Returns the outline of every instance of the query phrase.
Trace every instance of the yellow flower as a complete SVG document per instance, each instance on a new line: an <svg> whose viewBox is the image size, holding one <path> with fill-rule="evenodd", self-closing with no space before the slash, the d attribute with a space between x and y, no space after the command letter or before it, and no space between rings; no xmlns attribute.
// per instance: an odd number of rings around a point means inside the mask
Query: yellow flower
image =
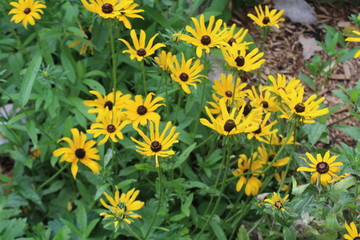
<svg viewBox="0 0 360 240"><path fill-rule="evenodd" d="M115 193L113 198L105 192L102 192L105 196L109 203L108 205L102 198L100 200L101 204L109 211L100 213L100 216L104 216L104 219L112 219L114 222L114 227L116 228L119 222L123 221L127 224L131 224L134 219L141 218L141 216L135 212L140 209L144 206L144 202L137 200L135 201L136 197L139 195L140 191L134 188L125 193L121 193L121 197L118 189L116 189Z"/></svg>
<svg viewBox="0 0 360 240"><path fill-rule="evenodd" d="M267 164L269 162L273 161L274 157L275 157L276 153L273 149L268 150L264 145L258 147L259 157L259 162L260 160L263 164ZM272 166L275 167L279 167L288 164L290 157L286 157L276 161Z"/></svg>
<svg viewBox="0 0 360 240"><path fill-rule="evenodd" d="M86 131L88 132L86 133L94 134L95 139L101 135L104 135L103 139L97 145L101 145L107 142L109 138L114 142L118 142L117 138L122 139L123 139L123 135L121 131L127 124L131 123L131 121L127 120L122 120L120 113L121 112L116 112L115 111L113 115L110 111L102 118L101 122L91 124L90 129Z"/></svg>
<svg viewBox="0 0 360 240"><path fill-rule="evenodd" d="M238 168L234 171L231 173L235 176L240 176L238 181L236 185L236 191L239 192L243 187L245 184L245 194L248 196L252 195L253 196L257 195L262 185L262 181L258 179L258 174L242 175L243 174L249 172L258 172L263 166L263 164L259 161L254 160L257 158L257 153L254 153L252 157L248 159L247 155L242 154L239 156L238 163Z"/></svg>
<svg viewBox="0 0 360 240"><path fill-rule="evenodd" d="M278 183L279 181L279 183L283 181L283 180L286 176L285 175L285 171L282 171L280 176L280 174L276 172L274 175L275 178ZM282 189L281 187L281 191L285 191L290 188L289 184L283 184Z"/></svg>
<svg viewBox="0 0 360 240"><path fill-rule="evenodd" d="M175 58L174 64L170 66L171 73L171 77L175 82L179 83L183 90L188 94L192 93L191 92L189 85L195 87L193 88L197 88L195 82L201 82L200 77L205 77L206 79L206 76L198 74L202 71L204 65L200 64L200 59L196 60L192 66L193 58L190 59L186 61L186 60L183 53L182 52L182 57L181 64L179 64L178 60Z"/></svg>
<svg viewBox="0 0 360 240"><path fill-rule="evenodd" d="M224 58L229 66L236 68L238 70L240 70L248 72L260 68L261 66L265 61L265 59L260 59L262 58L264 54L263 52L259 53L258 54L259 50L258 48L253 49L251 52L247 53L246 47L241 45L237 45L233 44L232 46L222 47L221 46L221 51Z"/></svg>
<svg viewBox="0 0 360 240"><path fill-rule="evenodd" d="M77 46L79 44L81 44L81 48L79 52L80 56L81 55L85 54L90 48L90 54L93 55L94 55L94 49L92 46L92 38L91 27L89 27L89 29L85 31L83 29L81 26L80 24L79 27L83 34L82 35L75 33L73 34L85 40L79 40L72 43L67 46L70 48Z"/></svg>
<svg viewBox="0 0 360 240"><path fill-rule="evenodd" d="M131 95L129 94L123 95L121 91L117 91L116 94L116 102L114 98L114 93L112 92L104 96L102 96L99 92L92 90L89 92L91 93L97 97L97 99L93 100L86 100L84 101L84 105L91 107L95 107L88 110L89 113L94 113L98 114L96 121L99 122L101 121L103 117L114 111L115 112L121 112L124 107L125 102L129 101L131 97ZM122 121L125 117L125 115L122 119Z"/></svg>
<svg viewBox="0 0 360 240"><path fill-rule="evenodd" d="M109 18L114 18L120 15L120 10L124 9L124 6L127 6L128 4L133 2L133 0L120 0L122 1L114 0L90 0L90 4L89 5L88 0L81 0L86 9L97 14L101 17L106 19Z"/></svg>
<svg viewBox="0 0 360 240"><path fill-rule="evenodd" d="M272 84L272 86L267 86L263 88L267 90L268 90L275 94L279 96L281 96L281 92L289 93L293 91L298 91L299 88L303 88L303 87L300 80L296 79L295 77L293 78L288 82L287 81L286 76L282 74L277 74L277 78L275 80L275 77L271 75L268 75L268 77L270 81Z"/></svg>
<svg viewBox="0 0 360 240"><path fill-rule="evenodd" d="M351 31L358 36L359 36L359 37L349 37L344 40L347 41L360 42L360 36L360 31ZM354 56L354 58L356 58L360 56L360 49L359 52L358 50Z"/></svg>
<svg viewBox="0 0 360 240"><path fill-rule="evenodd" d="M52 153L56 157L62 156L59 162L66 161L71 163L71 171L75 180L78 170L78 164L77 166L78 161L89 167L92 172L96 174L100 172L100 165L96 162L92 160L100 160L100 156L98 154L98 150L92 146L94 146L97 143L93 140L86 141L86 136L83 132L79 132L79 130L75 128L71 129L71 130L74 141L67 137L64 137L58 140L58 142L62 141L66 141L69 145L69 147L65 147L57 149Z"/></svg>
<svg viewBox="0 0 360 240"><path fill-rule="evenodd" d="M279 28L278 22L286 20L285 19L280 17L284 14L284 10L281 10L273 9L270 11L268 6L266 4L265 9L265 13L260 4L257 8L255 5L256 16L250 13L247 16L253 20L255 24L256 24L261 27L265 27L274 26L278 28Z"/></svg>
<svg viewBox="0 0 360 240"><path fill-rule="evenodd" d="M276 96L271 96L270 92L265 90L265 89L261 84L259 87L259 94L257 91L254 86L252 86L252 90L248 90L247 92L248 94L248 98L251 102L250 103L252 107L257 108L262 108L265 113L269 112L278 112L280 103L276 101Z"/></svg>
<svg viewBox="0 0 360 240"><path fill-rule="evenodd" d="M281 134L277 135L275 131L274 133L264 136L265 143L272 145L277 145L277 146L285 144L285 137L282 135ZM294 144L294 133L291 133L291 137L290 135L289 139L286 144ZM300 145L300 143L296 142L295 143L296 145Z"/></svg>
<svg viewBox="0 0 360 240"><path fill-rule="evenodd" d="M119 10L120 14L116 16L117 19L122 22L127 29L131 29L132 27L130 22L128 18L139 18L144 20L144 18L140 15L136 13L144 12L144 10L142 9L134 9L140 5L137 4L132 2L132 1L128 1L124 7L123 5L123 9ZM122 1L124 0L120 0Z"/></svg>
<svg viewBox="0 0 360 240"><path fill-rule="evenodd" d="M147 156L155 156L156 167L159 167L158 157L165 157L176 154L173 150L168 150L173 144L178 142L177 138L180 133L175 133L176 129L176 126L171 127L172 123L170 121L166 124L165 128L161 134L160 133L159 126L160 122L158 120L154 123L150 121L149 126L150 124L150 137L146 136L142 130L138 129L136 130L146 143L141 142L132 137L130 139L140 146L136 146L137 150L136 151L141 154ZM171 130L168 132L169 128Z"/></svg>
<svg viewBox="0 0 360 240"><path fill-rule="evenodd" d="M21 21L25 29L27 29L28 22L31 25L35 25L35 20L33 19L41 19L41 17L39 13L43 14L43 12L41 8L46 8L45 3L44 5L41 1L27 0L20 0L17 2L10 2L10 3L14 8L10 10L8 14L15 14L13 15L10 21L14 21L17 25Z"/></svg>
<svg viewBox="0 0 360 240"><path fill-rule="evenodd" d="M123 42L127 47L128 49L123 51L123 53L129 53L130 55L130 59L132 60L136 57L137 61L141 61L146 57L152 55L158 49L162 47L165 47L166 45L162 43L157 43L153 46L154 39L155 39L158 34L155 34L149 41L146 47L145 46L146 34L144 30L140 30L140 34L139 38L137 37L136 32L134 29L130 31L130 35L132 39L134 45L133 49L130 44L126 40L122 39L117 39Z"/></svg>
<svg viewBox="0 0 360 240"><path fill-rule="evenodd" d="M266 139L263 138L264 136L269 135L278 131L278 129L270 130L273 126L273 125L277 123L277 121L276 120L268 124L269 119L271 114L270 113L270 112L266 114L260 125L258 125L257 129L251 132L248 132L247 137L248 139L252 139L254 137L259 141L266 142Z"/></svg>
<svg viewBox="0 0 360 240"><path fill-rule="evenodd" d="M193 36L186 35L184 34L180 36L180 39L195 46L196 46L196 55L200 58L205 50L206 53L210 53L210 48L219 47L225 43L223 39L224 38L226 29L220 31L221 26L223 21L219 18L216 22L214 27L215 17L213 16L210 17L208 27L205 26L204 15L202 14L199 21L193 17L191 18L194 24L195 29L187 25L186 30Z"/></svg>
<svg viewBox="0 0 360 240"><path fill-rule="evenodd" d="M227 27L226 23L225 22L224 27L226 30L227 28L226 36L224 39L224 41L228 43L231 47L234 43L238 45L241 44L245 44L247 45L252 43L250 42L248 43L243 41L248 31L247 29L241 28L235 33L236 26L235 22L231 27Z"/></svg>
<svg viewBox="0 0 360 240"><path fill-rule="evenodd" d="M240 78L237 78L236 83L235 92L234 89L233 76L234 75L230 74L226 76L225 74L221 74L220 76L220 80L215 79L214 82L213 88L220 97L227 99L228 102L231 103L233 98L235 99L233 100L238 100L242 98L246 95L246 92L241 90L245 88L247 84L246 83L242 83Z"/></svg>
<svg viewBox="0 0 360 240"><path fill-rule="evenodd" d="M348 240L358 240L360 239L360 235L354 222L351 222L349 226L345 221L345 227L348 233L349 234L344 234L343 237Z"/></svg>
<svg viewBox="0 0 360 240"><path fill-rule="evenodd" d="M298 88L297 91L293 91L290 93L281 92L281 96L284 102L283 107L279 110L281 110L282 114L279 118L285 118L302 122L307 123L314 123L314 118L327 114L329 112L328 108L319 109L321 104L325 99L325 97L315 100L317 97L317 95L313 94L305 101L303 100L304 94L304 88Z"/></svg>
<svg viewBox="0 0 360 240"><path fill-rule="evenodd" d="M274 192L271 199L266 199L265 202L267 202L271 204L274 208L278 210L285 211L284 205L286 201L289 196L289 194L288 194L282 199L279 195L278 196L276 192Z"/></svg>
<svg viewBox="0 0 360 240"><path fill-rule="evenodd" d="M171 53L172 52L167 52L163 50L160 53L159 57L154 57L155 60L160 67L164 72L168 72L170 71L170 67L173 65L176 60L176 56Z"/></svg>
<svg viewBox="0 0 360 240"><path fill-rule="evenodd" d="M219 102L220 110L221 108L221 113L219 117L215 119L211 113L208 107L205 107L206 112L212 122L204 118L201 118L200 121L202 124L216 131L220 134L224 135L228 135L239 134L245 132L251 132L256 130L259 126L254 118L256 115L257 111L251 111L248 117L243 116L244 107L239 111L235 108L231 108L229 113L226 103L226 99L222 98Z"/></svg>
<svg viewBox="0 0 360 240"><path fill-rule="evenodd" d="M154 111L157 109L157 108L166 104L158 103L164 99L161 97L155 97L153 100L152 97L156 95L153 93L149 93L143 101L143 96L139 95L135 95L135 101L131 100L128 100L125 105L126 113L129 120L131 120L134 128L137 128L139 124L141 125L145 125L150 121L157 122L155 121L160 121L160 115Z"/></svg>
<svg viewBox="0 0 360 240"><path fill-rule="evenodd" d="M334 156L330 157L330 151L327 151L323 157L319 154L316 155L315 159L311 154L307 152L306 155L310 161L312 163L309 163L306 159L302 157L302 159L311 167L300 167L296 170L299 171L306 171L311 172L313 173L311 177L311 182L313 185L316 181L318 183L320 182L323 186L327 186L329 182L331 182L333 177L336 178L339 176L334 173L340 171L340 167L338 167L343 165L343 163L339 162L334 162L338 156Z"/></svg>

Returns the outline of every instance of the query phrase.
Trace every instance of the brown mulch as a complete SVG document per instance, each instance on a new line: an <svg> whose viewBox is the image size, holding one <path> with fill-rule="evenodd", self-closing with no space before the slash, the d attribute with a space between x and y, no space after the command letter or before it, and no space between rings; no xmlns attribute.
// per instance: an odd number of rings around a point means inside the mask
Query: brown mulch
<svg viewBox="0 0 360 240"><path fill-rule="evenodd" d="M269 32L265 46L265 57L266 61L262 77L266 81L268 73L276 74L280 73L290 77L297 77L302 74L312 77L306 66L306 61L302 54L302 45L299 41L300 36L307 38L314 38L319 41L324 42L326 31L323 24L333 27L342 32L345 26L350 25L350 20L347 18L352 14L358 14L360 11L360 6L355 6L345 2L344 7L340 7L335 3L323 4L309 3L314 9L318 20L311 25L291 22L287 17L285 22L280 23L280 29L273 29ZM326 98L324 102L328 107L333 107L343 103L332 91L336 89L341 90L337 85L341 85L347 89L355 87L360 77L360 58L356 59L352 58L336 66L334 71L324 86L321 86L325 76L320 76L316 84L319 89L317 94ZM249 29L249 32L260 47L261 40L261 32L258 28L247 15L248 12L254 12L253 8L243 9L237 9L232 6L233 17L232 21L242 27ZM351 146L356 146L356 141L336 128L330 128L329 141L330 145L337 144L343 142ZM335 122L349 115L348 106L344 106L338 110L328 119L327 124ZM360 126L360 121L353 117L338 124L343 125ZM323 50L315 53L325 60L330 59ZM307 87L306 94L310 95L316 92ZM350 44L350 48L356 46L356 44Z"/></svg>

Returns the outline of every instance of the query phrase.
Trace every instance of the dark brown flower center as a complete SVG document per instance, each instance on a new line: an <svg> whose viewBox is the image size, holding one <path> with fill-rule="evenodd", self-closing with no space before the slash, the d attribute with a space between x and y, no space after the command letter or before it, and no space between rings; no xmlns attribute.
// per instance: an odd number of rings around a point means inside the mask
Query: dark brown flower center
<svg viewBox="0 0 360 240"><path fill-rule="evenodd" d="M245 60L242 56L238 56L235 60L237 66L240 67L244 66L245 62Z"/></svg>
<svg viewBox="0 0 360 240"><path fill-rule="evenodd" d="M110 110L114 109L113 108L113 103L110 101L108 101L104 104L104 108L106 108L106 107Z"/></svg>
<svg viewBox="0 0 360 240"><path fill-rule="evenodd" d="M267 17L266 16L263 20L263 24L265 24L265 25L269 23L270 21L271 20Z"/></svg>
<svg viewBox="0 0 360 240"><path fill-rule="evenodd" d="M113 133L116 129L114 125L113 124L109 124L107 127L107 131L110 133Z"/></svg>
<svg viewBox="0 0 360 240"><path fill-rule="evenodd" d="M230 98L231 96L232 98L232 92L228 90L228 91L225 92L225 95Z"/></svg>
<svg viewBox="0 0 360 240"><path fill-rule="evenodd" d="M316 165L316 169L318 173L323 174L328 172L329 171L329 167L328 163L324 162L320 162Z"/></svg>
<svg viewBox="0 0 360 240"><path fill-rule="evenodd" d="M251 112L252 108L252 107L249 102L245 105L243 113L244 116L246 116Z"/></svg>
<svg viewBox="0 0 360 240"><path fill-rule="evenodd" d="M79 148L75 150L75 154L77 158L81 159L84 158L86 153L84 149L83 148Z"/></svg>
<svg viewBox="0 0 360 240"><path fill-rule="evenodd" d="M162 149L162 145L157 141L155 141L151 143L151 150L154 152L158 152Z"/></svg>
<svg viewBox="0 0 360 240"><path fill-rule="evenodd" d="M184 73L181 73L179 77L181 81L185 82L188 81L189 77L188 74Z"/></svg>
<svg viewBox="0 0 360 240"><path fill-rule="evenodd" d="M260 134L262 130L260 126L256 131L252 132L255 134Z"/></svg>
<svg viewBox="0 0 360 240"><path fill-rule="evenodd" d="M280 201L276 201L274 204L275 208L279 209L283 208L283 203Z"/></svg>
<svg viewBox="0 0 360 240"><path fill-rule="evenodd" d="M230 119L226 121L224 125L224 131L229 132L236 127L236 126L235 122L231 119Z"/></svg>
<svg viewBox="0 0 360 240"><path fill-rule="evenodd" d="M269 105L267 101L262 101L261 104L263 107L264 109L265 107L265 109L269 107Z"/></svg>
<svg viewBox="0 0 360 240"><path fill-rule="evenodd" d="M146 50L142 48L141 48L137 50L137 55L142 57L143 56L147 55L146 54Z"/></svg>
<svg viewBox="0 0 360 240"><path fill-rule="evenodd" d="M144 105L140 105L137 109L137 113L140 115L145 115L147 113L147 109Z"/></svg>
<svg viewBox="0 0 360 240"><path fill-rule="evenodd" d="M106 3L102 5L102 9L103 13L104 13L108 14L113 12L113 6L111 4L107 3Z"/></svg>
<svg viewBox="0 0 360 240"><path fill-rule="evenodd" d="M31 11L31 9L29 8L25 8L24 11L25 14L29 14Z"/></svg>
<svg viewBox="0 0 360 240"><path fill-rule="evenodd" d="M228 42L228 43L231 47L233 43L236 43L236 40L233 38L231 38Z"/></svg>
<svg viewBox="0 0 360 240"><path fill-rule="evenodd" d="M87 40L91 40L92 38L92 33L90 31L86 30L85 32L87 39Z"/></svg>
<svg viewBox="0 0 360 240"><path fill-rule="evenodd" d="M201 42L203 45L209 45L211 43L211 39L210 36L206 35L204 35L203 37L202 35Z"/></svg>
<svg viewBox="0 0 360 240"><path fill-rule="evenodd" d="M305 111L305 107L303 103L298 103L294 108L297 113L301 113Z"/></svg>
<svg viewBox="0 0 360 240"><path fill-rule="evenodd" d="M360 240L360 237L356 237L352 240Z"/></svg>
<svg viewBox="0 0 360 240"><path fill-rule="evenodd" d="M250 169L245 169L244 168L243 173L247 173L249 170Z"/></svg>

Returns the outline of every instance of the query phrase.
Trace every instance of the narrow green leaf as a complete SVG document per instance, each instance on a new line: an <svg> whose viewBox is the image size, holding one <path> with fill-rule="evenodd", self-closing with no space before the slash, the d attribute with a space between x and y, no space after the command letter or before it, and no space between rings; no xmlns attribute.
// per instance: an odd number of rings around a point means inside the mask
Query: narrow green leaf
<svg viewBox="0 0 360 240"><path fill-rule="evenodd" d="M100 221L99 217L98 219L95 219L91 221L86 230L84 236L86 238L90 235L93 230L98 222Z"/></svg>
<svg viewBox="0 0 360 240"><path fill-rule="evenodd" d="M340 125L342 126L335 126L333 127L339 129L354 139L358 141L360 141L360 129L359 127L344 125Z"/></svg>
<svg viewBox="0 0 360 240"><path fill-rule="evenodd" d="M61 222L63 222L72 232L80 237L82 237L82 234L81 233L74 224L69 221L62 218L60 218Z"/></svg>
<svg viewBox="0 0 360 240"><path fill-rule="evenodd" d="M215 216L211 219L210 223L210 227L211 226L213 231L215 235L218 240L227 240L226 236L223 230L219 224L219 219L215 219L219 217Z"/></svg>
<svg viewBox="0 0 360 240"><path fill-rule="evenodd" d="M191 194L187 197L186 198L185 202L181 205L181 209L182 213L184 213L188 218L190 215L190 206L193 200L193 194Z"/></svg>
<svg viewBox="0 0 360 240"><path fill-rule="evenodd" d="M241 225L241 226L238 233L237 238L236 240L249 240L249 237L244 225Z"/></svg>
<svg viewBox="0 0 360 240"><path fill-rule="evenodd" d="M35 126L35 122L31 119L30 119L26 122L25 126L28 134L31 139L35 149L39 148L38 147L37 132L38 132L36 127Z"/></svg>
<svg viewBox="0 0 360 240"><path fill-rule="evenodd" d="M76 221L80 231L84 234L87 228L87 214L85 208L80 200L77 204L77 208L75 212L76 216ZM85 237L84 235L83 237Z"/></svg>
<svg viewBox="0 0 360 240"><path fill-rule="evenodd" d="M24 107L27 103L30 97L30 96L37 73L39 70L42 61L42 57L40 53L37 53L32 59L31 63L26 71L24 79L21 86L20 93L21 98L20 99L21 106Z"/></svg>
<svg viewBox="0 0 360 240"><path fill-rule="evenodd" d="M182 152L178 159L175 163L173 167L174 168L175 168L179 167L182 163L186 161L190 154L194 149L196 147L197 143L193 143L193 144L189 146L183 151Z"/></svg>
<svg viewBox="0 0 360 240"><path fill-rule="evenodd" d="M60 57L62 65L64 69L65 73L67 76L69 80L72 84L75 84L76 80L76 73L74 67L75 64L73 59L71 55L69 54L67 50L65 50L61 52Z"/></svg>
<svg viewBox="0 0 360 240"><path fill-rule="evenodd" d="M301 195L306 189L310 184L310 183L298 186L297 187L297 183L294 177L292 177L292 185L293 183L292 190L292 194L295 195Z"/></svg>
<svg viewBox="0 0 360 240"><path fill-rule="evenodd" d="M301 74L300 73L299 78L302 80L313 90L316 90L316 85L314 81L309 77L305 75Z"/></svg>

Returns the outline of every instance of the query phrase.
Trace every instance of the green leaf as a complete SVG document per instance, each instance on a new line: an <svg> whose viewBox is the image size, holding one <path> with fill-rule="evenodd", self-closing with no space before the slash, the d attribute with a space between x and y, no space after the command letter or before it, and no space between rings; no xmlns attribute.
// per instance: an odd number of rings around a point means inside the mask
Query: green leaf
<svg viewBox="0 0 360 240"><path fill-rule="evenodd" d="M292 190L292 194L294 195L298 195L298 196L302 194L310 184L310 183L298 186L297 187L297 183L294 177L292 177L292 185L293 183Z"/></svg>
<svg viewBox="0 0 360 240"><path fill-rule="evenodd" d="M99 187L97 187L97 189L96 193L94 197L94 200L98 200L103 194L104 191L105 193L105 190L111 185L108 183L105 184Z"/></svg>
<svg viewBox="0 0 360 240"><path fill-rule="evenodd" d="M61 222L63 222L72 232L73 233L79 236L80 237L82 237L82 234L77 228L74 224L67 220L62 218L60 218Z"/></svg>
<svg viewBox="0 0 360 240"><path fill-rule="evenodd" d="M184 162L187 160L190 154L194 149L196 147L197 143L194 143L189 146L183 151L182 152L178 159L175 163L173 167L173 168L177 168L178 167Z"/></svg>
<svg viewBox="0 0 360 240"><path fill-rule="evenodd" d="M323 133L327 133L327 125L318 121L313 124L308 124L304 126L304 129L307 133L309 142L313 145L315 145L316 141L317 143L321 137L322 137Z"/></svg>
<svg viewBox="0 0 360 240"><path fill-rule="evenodd" d="M88 190L88 186L87 188L81 181L76 181L76 184L81 195L85 200L89 203L93 202L92 198Z"/></svg>
<svg viewBox="0 0 360 240"><path fill-rule="evenodd" d="M65 184L65 180L60 180L62 181L57 181L51 184L51 186L45 190L44 190L42 194L43 196L51 193L56 192L62 188Z"/></svg>
<svg viewBox="0 0 360 240"><path fill-rule="evenodd" d="M98 222L100 221L99 217L98 219L95 219L91 221L86 230L84 236L86 238L90 235L93 230Z"/></svg>
<svg viewBox="0 0 360 240"><path fill-rule="evenodd" d="M28 68L25 74L24 79L21 85L20 94L21 97L19 101L21 106L24 107L27 103L30 97L30 96L37 73L39 70L42 61L42 57L40 53L37 53L32 59Z"/></svg>
<svg viewBox="0 0 360 240"><path fill-rule="evenodd" d="M132 182L133 183L138 181L135 179L127 179L123 181L122 180L119 184L115 185L119 188L117 189L121 189L126 186L131 186Z"/></svg>
<svg viewBox="0 0 360 240"><path fill-rule="evenodd" d="M215 235L218 240L227 240L226 236L223 230L219 224L220 220L218 216L215 216L211 219L210 224L211 228L213 231Z"/></svg>
<svg viewBox="0 0 360 240"><path fill-rule="evenodd" d="M358 141L360 141L360 129L359 127L344 125L340 125L342 126L335 126L333 127L339 129L354 139Z"/></svg>
<svg viewBox="0 0 360 240"><path fill-rule="evenodd" d="M78 200L77 204L77 208L75 212L77 225L82 233L86 233L85 232L87 228L87 214L85 208L80 200L79 202Z"/></svg>
<svg viewBox="0 0 360 240"><path fill-rule="evenodd" d="M7 183L10 183L11 182L11 178L9 178L9 177L5 175L0 173L0 181Z"/></svg>
<svg viewBox="0 0 360 240"><path fill-rule="evenodd" d="M26 219L24 218L20 218L22 219L13 219L6 221L0 222L0 225L2 225L6 228L3 229L5 230L4 232L0 232L1 239L7 240L8 239L14 239L23 235L26 227Z"/></svg>
<svg viewBox="0 0 360 240"><path fill-rule="evenodd" d="M35 126L35 121L31 119L30 119L26 122L25 126L28 134L31 139L35 149L39 148L38 147L37 132L38 134L37 128Z"/></svg>
<svg viewBox="0 0 360 240"><path fill-rule="evenodd" d="M86 79L82 81L85 85L86 85L92 90L94 90L104 95L106 94L105 87L104 89L103 85L99 83L99 82L92 79Z"/></svg>
<svg viewBox="0 0 360 240"><path fill-rule="evenodd" d="M72 239L69 236L69 235L71 232L70 228L66 226L61 227L58 231L57 230L55 235L53 239L54 240L65 240Z"/></svg>
<svg viewBox="0 0 360 240"><path fill-rule="evenodd" d="M63 50L60 55L61 62L65 72L69 80L72 84L75 84L76 80L76 73L74 68L75 64L74 60L68 50L63 49Z"/></svg>
<svg viewBox="0 0 360 240"><path fill-rule="evenodd" d="M239 229L239 230L236 240L250 240L247 232L244 225L240 225L242 226Z"/></svg>
<svg viewBox="0 0 360 240"><path fill-rule="evenodd" d="M285 227L283 231L284 235L284 240L294 240L298 239L296 237L296 230L294 228L290 227L286 227L286 229Z"/></svg>
<svg viewBox="0 0 360 240"><path fill-rule="evenodd" d="M154 8L153 8L143 5L142 8L147 16L155 22L157 23L166 29L172 28L171 27L168 21L163 17L163 16L161 12Z"/></svg>
<svg viewBox="0 0 360 240"><path fill-rule="evenodd" d="M193 200L193 194L190 194L190 195L186 197L185 204L184 202L181 206L181 209L182 213L183 213L187 216L185 217L189 217L190 215L190 206Z"/></svg>
<svg viewBox="0 0 360 240"><path fill-rule="evenodd" d="M299 78L302 80L313 90L316 90L316 83L309 77L305 75L301 74L300 73Z"/></svg>
<svg viewBox="0 0 360 240"><path fill-rule="evenodd" d="M344 102L354 106L354 103L352 102L347 94L341 91L337 90L333 90L332 92Z"/></svg>

